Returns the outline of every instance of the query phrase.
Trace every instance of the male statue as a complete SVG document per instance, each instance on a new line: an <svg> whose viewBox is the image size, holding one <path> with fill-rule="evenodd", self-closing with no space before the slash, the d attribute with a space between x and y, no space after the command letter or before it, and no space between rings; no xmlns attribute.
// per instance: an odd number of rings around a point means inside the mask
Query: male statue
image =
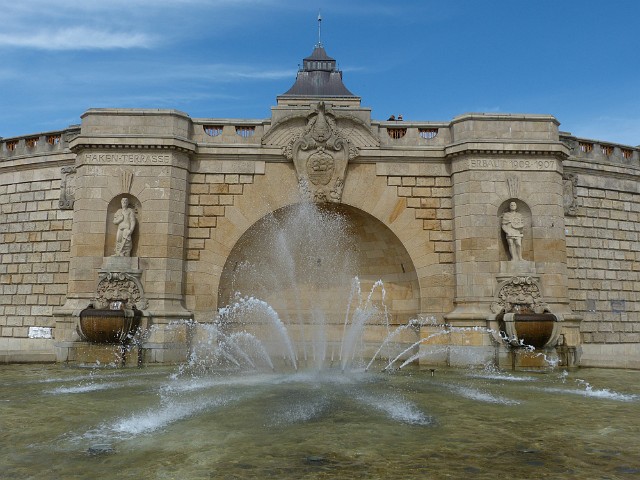
<svg viewBox="0 0 640 480"><path fill-rule="evenodd" d="M524 223L522 214L517 211L517 206L516 202L511 202L509 206L509 211L504 213L502 216L502 229L505 233L508 244L511 261L522 261L522 242Z"/></svg>
<svg viewBox="0 0 640 480"><path fill-rule="evenodd" d="M121 201L122 208L115 213L113 223L118 225L117 230L116 237L115 252L113 256L130 256L132 248L132 234L136 226L136 219L134 210L129 207L129 202L127 198L123 198Z"/></svg>

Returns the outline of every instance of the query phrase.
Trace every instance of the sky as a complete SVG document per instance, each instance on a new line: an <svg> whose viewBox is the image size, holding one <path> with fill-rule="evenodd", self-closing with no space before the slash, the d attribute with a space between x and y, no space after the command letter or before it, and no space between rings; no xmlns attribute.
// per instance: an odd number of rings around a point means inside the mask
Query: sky
<svg viewBox="0 0 640 480"><path fill-rule="evenodd" d="M415 121L447 121L468 112L553 114L561 123L560 129L580 137L640 146L640 0L631 0L250 0L0 0L0 138L62 129L80 123L82 113L91 108L174 108L194 118L269 118L277 96L290 89L302 59L310 54L318 40L318 11L322 17L321 41L328 54L337 60L347 89L362 98L362 105L372 109L372 119L383 120L394 114Z"/></svg>

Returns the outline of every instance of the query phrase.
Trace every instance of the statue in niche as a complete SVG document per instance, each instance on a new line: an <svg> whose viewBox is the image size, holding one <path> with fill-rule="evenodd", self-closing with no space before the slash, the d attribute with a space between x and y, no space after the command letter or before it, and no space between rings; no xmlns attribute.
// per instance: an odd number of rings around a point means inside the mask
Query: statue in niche
<svg viewBox="0 0 640 480"><path fill-rule="evenodd" d="M115 252L113 256L130 256L132 249L132 235L136 225L136 219L134 210L129 207L129 202L128 198L123 198L121 201L122 208L115 213L113 223L118 225L116 235Z"/></svg>
<svg viewBox="0 0 640 480"><path fill-rule="evenodd" d="M508 244L511 261L522 261L522 241L524 225L524 220L522 214L517 211L517 206L516 202L511 202L509 206L509 211L504 213L502 216L502 229L505 233Z"/></svg>

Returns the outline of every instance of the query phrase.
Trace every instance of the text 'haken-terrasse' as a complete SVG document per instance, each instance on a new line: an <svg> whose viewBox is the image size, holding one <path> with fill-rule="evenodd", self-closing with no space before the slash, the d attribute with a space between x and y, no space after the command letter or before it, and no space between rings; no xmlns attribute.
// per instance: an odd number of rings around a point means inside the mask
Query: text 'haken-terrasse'
<svg viewBox="0 0 640 480"><path fill-rule="evenodd" d="M85 159L87 163L110 164L170 164L170 155L166 154L133 154L111 153L90 153L85 155Z"/></svg>
<svg viewBox="0 0 640 480"><path fill-rule="evenodd" d="M486 169L507 170L511 169L516 170L556 170L556 160L550 159L471 159L469 162L469 168L474 169Z"/></svg>

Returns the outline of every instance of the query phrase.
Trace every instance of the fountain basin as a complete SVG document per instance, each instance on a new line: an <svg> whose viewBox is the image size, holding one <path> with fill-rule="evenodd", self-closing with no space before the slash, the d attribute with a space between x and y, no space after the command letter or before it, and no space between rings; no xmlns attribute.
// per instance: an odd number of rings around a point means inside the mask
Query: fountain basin
<svg viewBox="0 0 640 480"><path fill-rule="evenodd" d="M587 369L540 374L439 367L434 374L414 368L389 374L334 371L229 375L219 371L194 375L193 371L157 366L142 370L80 369L49 365L8 365L2 367L2 478L81 478L120 479L125 471L128 478L320 479L383 478L387 480L414 478L457 478L470 479L509 478L636 478L640 468L637 452L637 433L640 426L640 385L635 371ZM501 445L501 461L488 461L496 458L496 445Z"/></svg>
<svg viewBox="0 0 640 480"><path fill-rule="evenodd" d="M505 332L511 344L515 346L531 346L537 349L542 349L546 347L552 347L556 336L555 329L557 321L557 317L553 314L549 313L507 313L498 319L500 323L500 329Z"/></svg>
<svg viewBox="0 0 640 480"><path fill-rule="evenodd" d="M90 307L85 309L80 313L79 332L83 340L93 343L104 344L124 344L133 336L139 327L142 314L141 310L133 309L97 309Z"/></svg>

